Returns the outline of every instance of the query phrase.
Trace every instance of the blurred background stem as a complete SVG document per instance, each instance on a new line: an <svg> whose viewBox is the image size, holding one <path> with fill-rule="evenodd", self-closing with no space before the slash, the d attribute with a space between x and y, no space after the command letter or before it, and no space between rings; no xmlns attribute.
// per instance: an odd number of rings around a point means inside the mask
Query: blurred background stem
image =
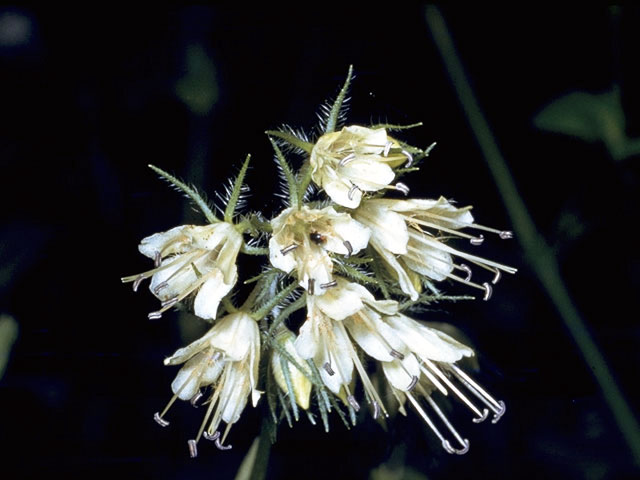
<svg viewBox="0 0 640 480"><path fill-rule="evenodd" d="M513 178L501 153L486 119L478 103L457 53L449 30L438 7L430 5L425 8L426 21L467 119L492 175L527 259L545 291L553 303L585 361L589 365L619 428L632 454L636 464L640 466L640 431L632 410L626 401L612 374L603 355L596 344L573 302L562 279L556 259L543 237L538 232L532 218L518 192Z"/></svg>

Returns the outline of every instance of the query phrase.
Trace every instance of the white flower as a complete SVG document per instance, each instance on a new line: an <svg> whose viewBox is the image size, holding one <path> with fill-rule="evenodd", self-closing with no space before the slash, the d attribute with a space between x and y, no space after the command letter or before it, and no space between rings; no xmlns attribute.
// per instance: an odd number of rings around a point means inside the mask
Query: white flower
<svg viewBox="0 0 640 480"><path fill-rule="evenodd" d="M314 209L304 206L299 209L291 208L286 209L272 221L273 234L269 242L270 260L273 266L288 273L295 268L300 285L307 289L310 294L322 295L332 285L333 279L332 274L333 266L331 258L327 252L331 252L343 255L349 255L357 253L367 245L370 233L368 229L353 219L346 213L337 213L333 207Z"/></svg>
<svg viewBox="0 0 640 480"><path fill-rule="evenodd" d="M488 282L480 284L471 281L471 269L466 263L455 264L454 256L494 272L492 283L496 283L500 277L500 271L515 273L516 269L453 248L444 243L446 236L455 236L469 239L474 246L483 242L483 235L474 236L459 230L466 228L473 228L496 233L503 239L511 238L511 232L497 230L474 223L473 217L470 212L471 207L457 208L441 196L438 200L413 199L407 200L385 199L366 199L351 215L371 230L370 244L378 253L390 271L394 273L402 290L414 300L418 298L420 284L413 271L431 280L440 281L449 278L483 290L487 300L491 294L491 287Z"/></svg>
<svg viewBox="0 0 640 480"><path fill-rule="evenodd" d="M326 134L320 137L312 149L310 160L313 181L322 188L333 201L342 206L355 209L360 203L363 192L373 192L388 187L395 177L392 167L397 165L410 158L395 140L388 136L384 128L373 129L359 126L347 126L340 131Z"/></svg>
<svg viewBox="0 0 640 480"><path fill-rule="evenodd" d="M231 223L220 222L204 226L187 225L176 227L166 232L155 234L143 239L138 250L144 255L155 260L156 268L142 274L123 278L125 282L132 281L136 290L142 280L151 277L150 291L163 302L160 311L150 313L149 318L159 318L163 312L196 291L194 306L195 314L204 319L215 319L219 303L230 291L237 280L236 258L242 245L242 236Z"/></svg>
<svg viewBox="0 0 640 480"><path fill-rule="evenodd" d="M288 375L291 387L296 403L306 411L309 407L310 396L312 385L309 379L311 372L308 366L305 362L299 355L294 345L296 337L290 330L285 327L280 330L275 339L294 360L302 367L304 371L299 370L296 366L292 365L277 349L273 349L271 362L273 374L277 384L285 394L289 394L289 388L285 374Z"/></svg>
<svg viewBox="0 0 640 480"><path fill-rule="evenodd" d="M232 424L238 421L251 392L252 403L255 408L262 392L257 390L257 383L260 354L260 335L257 322L245 312L236 312L224 317L204 336L187 346L178 350L164 361L165 365L176 365L186 362L177 375L171 386L174 396L165 410L155 415L156 421L165 427L169 423L162 418L175 399L191 400L194 405L202 396L201 389L211 385L212 392L208 402L209 404L200 432L195 440L188 441L194 457L195 447L209 419L211 419L205 437L215 441L218 448L230 448L221 446ZM218 430L221 420L228 424L222 437Z"/></svg>

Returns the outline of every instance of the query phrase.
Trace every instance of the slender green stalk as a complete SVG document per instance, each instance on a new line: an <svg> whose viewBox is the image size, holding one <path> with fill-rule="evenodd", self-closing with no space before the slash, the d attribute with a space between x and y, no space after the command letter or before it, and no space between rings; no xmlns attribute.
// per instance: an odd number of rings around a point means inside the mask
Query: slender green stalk
<svg viewBox="0 0 640 480"><path fill-rule="evenodd" d="M591 367L592 373L602 391L608 406L633 455L636 464L640 464L640 429L632 411L615 381L604 357L596 344L573 302L562 279L557 262L552 251L543 238L537 231L535 224L517 190L515 182L471 87L465 71L456 51L451 35L440 11L437 7L431 5L426 7L426 20L471 128L475 136L502 198L516 233L528 260L554 305L587 364Z"/></svg>
<svg viewBox="0 0 640 480"><path fill-rule="evenodd" d="M177 188L183 191L200 209L210 223L215 223L219 221L209 206L196 190L170 174L159 168L151 164L147 165L165 180Z"/></svg>

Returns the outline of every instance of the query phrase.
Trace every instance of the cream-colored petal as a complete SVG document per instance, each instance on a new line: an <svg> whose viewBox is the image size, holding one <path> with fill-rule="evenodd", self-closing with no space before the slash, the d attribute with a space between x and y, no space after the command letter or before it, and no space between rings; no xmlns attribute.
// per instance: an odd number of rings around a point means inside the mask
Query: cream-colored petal
<svg viewBox="0 0 640 480"><path fill-rule="evenodd" d="M408 391L410 386L411 387L415 385L414 377L419 379L420 373L419 363L413 355L407 355L402 361L396 360L393 362L386 362L382 364L385 375L390 384L395 388L402 391Z"/></svg>
<svg viewBox="0 0 640 480"><path fill-rule="evenodd" d="M393 361L395 358L391 353L392 349L400 354L405 355L409 353L408 349L391 328L380 320L380 316L369 310L368 312L351 316L345 320L345 325L353 338L368 355L380 361L387 362Z"/></svg>
<svg viewBox="0 0 640 480"><path fill-rule="evenodd" d="M225 379L220 395L219 404L222 409L222 418L228 425L238 421L246 405L251 388L247 362L234 362L228 367L229 371Z"/></svg>
<svg viewBox="0 0 640 480"><path fill-rule="evenodd" d="M238 312L227 315L216 324L213 328L216 334L211 337L211 345L225 353L225 358L235 361L239 361L246 358L250 350L256 343L259 344L259 330L256 321L244 312Z"/></svg>
<svg viewBox="0 0 640 480"><path fill-rule="evenodd" d="M180 253L183 253L185 247L191 244L191 237L184 233L187 226L184 225L175 227L165 232L157 233L147 237L142 240L138 248L141 254L153 259L158 253L162 253L163 256ZM164 251L167 246L173 244L171 248Z"/></svg>
<svg viewBox="0 0 640 480"><path fill-rule="evenodd" d="M371 233L369 229L346 214L344 214L334 219L332 224L335 234L328 236L324 248L330 251L344 255L355 254L366 247ZM348 241L351 247L351 252L345 245L344 241Z"/></svg>
<svg viewBox="0 0 640 480"><path fill-rule="evenodd" d="M337 179L330 181L323 181L319 184L325 191L325 192L335 203L344 207L352 209L357 208L361 201L362 197L362 191L358 189L352 189L352 186L345 179Z"/></svg>
<svg viewBox="0 0 640 480"><path fill-rule="evenodd" d="M270 261L273 266L287 273L290 273L296 265L295 255L291 251L284 256L281 252L282 249L289 245L282 245L278 243L274 236L269 239L269 245Z"/></svg>
<svg viewBox="0 0 640 480"><path fill-rule="evenodd" d="M315 299L317 307L330 318L334 320L342 320L363 308L362 298L360 294L352 289L348 288L344 288L343 284L339 283L339 285L328 290L324 295L320 296Z"/></svg>
<svg viewBox="0 0 640 480"><path fill-rule="evenodd" d="M340 168L339 175L350 180L362 190L367 191L376 191L391 183L396 176L392 168L386 164L365 157L361 157L348 163Z"/></svg>
<svg viewBox="0 0 640 480"><path fill-rule="evenodd" d="M410 240L408 246L409 253L403 257L407 267L427 277L437 281L443 281L453 270L453 261L450 254L442 250L428 246L413 239L413 235L420 235L417 233L411 233Z"/></svg>
<svg viewBox="0 0 640 480"><path fill-rule="evenodd" d="M381 247L395 254L405 254L407 251L407 244L409 240L409 235L405 221L402 216L379 204L376 200L365 200L361 205L354 213L354 217L359 221L371 229L371 241L375 241Z"/></svg>
<svg viewBox="0 0 640 480"><path fill-rule="evenodd" d="M190 258L195 258L190 254L185 254L178 257L173 257L162 260L161 267L168 266L153 275L150 284L149 289L156 297L162 301L166 301L179 295L190 287L198 278L194 270L190 266ZM170 266L166 265L173 264Z"/></svg>
<svg viewBox="0 0 640 480"><path fill-rule="evenodd" d="M413 283L402 265L401 265L393 254L384 248L380 246L377 242L372 239L371 244L378 253L387 264L395 273L402 291L408 295L409 295L412 300L417 300L419 295Z"/></svg>

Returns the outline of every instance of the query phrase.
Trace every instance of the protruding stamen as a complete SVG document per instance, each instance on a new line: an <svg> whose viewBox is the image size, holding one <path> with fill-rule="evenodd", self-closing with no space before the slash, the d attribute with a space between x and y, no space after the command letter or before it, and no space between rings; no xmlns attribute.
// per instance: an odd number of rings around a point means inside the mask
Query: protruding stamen
<svg viewBox="0 0 640 480"><path fill-rule="evenodd" d="M162 316L162 312L158 311L154 311L156 312L150 312L148 315L148 319L151 320L156 320L161 318Z"/></svg>
<svg viewBox="0 0 640 480"><path fill-rule="evenodd" d="M390 349L392 350L389 352L391 356L396 358L402 361L405 357L403 354L394 349Z"/></svg>
<svg viewBox="0 0 640 480"><path fill-rule="evenodd" d="M198 402L202 397L203 395L201 391L199 390L190 400L191 405L196 408L199 406L198 403Z"/></svg>
<svg viewBox="0 0 640 480"><path fill-rule="evenodd" d="M160 252L155 252L154 259L154 265L157 269L161 264L162 257Z"/></svg>
<svg viewBox="0 0 640 480"><path fill-rule="evenodd" d="M513 238L513 232L511 231L500 231L499 236L500 238L504 240Z"/></svg>
<svg viewBox="0 0 640 480"><path fill-rule="evenodd" d="M309 296L314 294L314 291L315 279L311 278L309 278L308 283L308 288L307 288Z"/></svg>
<svg viewBox="0 0 640 480"><path fill-rule="evenodd" d="M203 436L206 440L212 441L216 441L220 436L221 435L219 431L216 431L213 435L208 432L204 431Z"/></svg>
<svg viewBox="0 0 640 480"><path fill-rule="evenodd" d="M132 287L134 292L138 292L137 291L141 283L144 279L145 278L144 275L139 275L134 281Z"/></svg>
<svg viewBox="0 0 640 480"><path fill-rule="evenodd" d="M485 282L484 281L483 285L485 289L485 294L483 298L484 301L488 301L491 298L492 294L492 288L489 283Z"/></svg>
<svg viewBox="0 0 640 480"><path fill-rule="evenodd" d="M220 450L228 450L232 449L232 446L230 445L222 445L221 441L218 434L218 438L215 439L215 446Z"/></svg>
<svg viewBox="0 0 640 480"><path fill-rule="evenodd" d="M347 164L349 162L355 159L356 156L355 153L351 153L343 158L339 163L339 166L343 166Z"/></svg>
<svg viewBox="0 0 640 480"><path fill-rule="evenodd" d="M348 403L350 404L353 409L357 412L360 410L360 406L353 395L349 395L347 398Z"/></svg>
<svg viewBox="0 0 640 480"><path fill-rule="evenodd" d="M470 267L468 265L464 264L460 264L460 269L461 269L467 273L467 277L465 278L465 282L469 282L471 280L472 276L472 271Z"/></svg>
<svg viewBox="0 0 640 480"><path fill-rule="evenodd" d="M178 303L178 296L176 296L160 303L163 308L169 308L173 306L177 303Z"/></svg>
<svg viewBox="0 0 640 480"><path fill-rule="evenodd" d="M492 424L496 424L499 421L506 411L506 405L504 401L499 401L500 409L499 411L495 413L493 418L492 419Z"/></svg>
<svg viewBox="0 0 640 480"><path fill-rule="evenodd" d="M327 282L329 283L320 284L320 287L324 289L332 288L337 286L337 281L333 280L335 281Z"/></svg>
<svg viewBox="0 0 640 480"><path fill-rule="evenodd" d="M373 400L375 401L372 402L374 411L373 413L373 416L374 420L377 419L380 413L380 407L377 401Z"/></svg>
<svg viewBox="0 0 640 480"><path fill-rule="evenodd" d="M171 423L166 420L162 418L159 412L156 412L153 417L153 418L159 425L163 427L166 427Z"/></svg>
<svg viewBox="0 0 640 480"><path fill-rule="evenodd" d="M465 454L469 451L470 445L470 443L468 439L463 439L463 443L464 447L461 449L457 449L453 448L448 440L445 440L442 444L443 447L447 453L461 455Z"/></svg>
<svg viewBox="0 0 640 480"><path fill-rule="evenodd" d="M413 156L406 150L402 150L401 153L405 155L407 158L407 162L405 166L408 167L410 167L413 163Z"/></svg>
<svg viewBox="0 0 640 480"><path fill-rule="evenodd" d="M393 145L391 141L388 141L385 145L383 152L383 156L386 157L387 157L392 146Z"/></svg>
<svg viewBox="0 0 640 480"><path fill-rule="evenodd" d="M292 244L284 248L280 251L282 255L285 255L290 252L298 248L298 245L294 244Z"/></svg>
<svg viewBox="0 0 640 480"><path fill-rule="evenodd" d="M417 384L419 379L418 376L413 375L412 378L411 382L407 388L408 391L410 391L414 389Z"/></svg>
<svg viewBox="0 0 640 480"><path fill-rule="evenodd" d="M425 156L428 156L435 146L436 146L437 142L433 142L424 152Z"/></svg>
<svg viewBox="0 0 640 480"><path fill-rule="evenodd" d="M359 189L357 186L357 185L354 184L350 189L348 193L348 198L349 200L353 200L353 195L355 191Z"/></svg>
<svg viewBox="0 0 640 480"><path fill-rule="evenodd" d="M477 246L481 245L484 241L484 236L481 234L476 237L474 237L470 239L470 243L475 246Z"/></svg>
<svg viewBox="0 0 640 480"><path fill-rule="evenodd" d="M160 291L168 286L168 282L164 281L166 282L162 282L155 287L154 290L154 294L159 295Z"/></svg>
<svg viewBox="0 0 640 480"><path fill-rule="evenodd" d="M197 444L196 440L192 439L188 441L188 446L191 459L197 457L198 453L197 448Z"/></svg>
<svg viewBox="0 0 640 480"><path fill-rule="evenodd" d="M408 195L410 191L409 187L405 184L401 182L399 182L395 184L395 188L401 192L406 196Z"/></svg>
<svg viewBox="0 0 640 480"><path fill-rule="evenodd" d="M348 240L345 240L343 243L348 253L347 252L347 257L351 256L353 253L353 248L351 244Z"/></svg>
<svg viewBox="0 0 640 480"><path fill-rule="evenodd" d="M323 367L330 376L333 376L335 373L331 366L329 362L326 362L323 366Z"/></svg>

